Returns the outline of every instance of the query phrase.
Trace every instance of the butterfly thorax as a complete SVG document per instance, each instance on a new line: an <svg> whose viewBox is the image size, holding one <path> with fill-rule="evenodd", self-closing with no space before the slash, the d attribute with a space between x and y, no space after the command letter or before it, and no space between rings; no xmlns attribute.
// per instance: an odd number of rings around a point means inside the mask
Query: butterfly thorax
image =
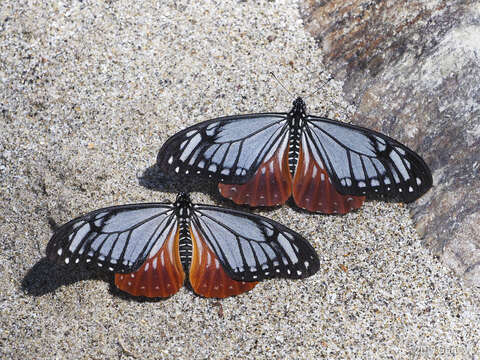
<svg viewBox="0 0 480 360"><path fill-rule="evenodd" d="M293 103L292 110L288 113L289 135L289 169L292 176L294 176L296 165L298 161L299 152L302 130L303 130L306 114L306 106L302 98L298 97Z"/></svg>
<svg viewBox="0 0 480 360"><path fill-rule="evenodd" d="M192 204L188 195L183 193L181 193L174 204L176 211L176 215L178 220L179 228L179 252L180 258L184 272L188 274L192 256L192 243L190 233L190 219L192 211Z"/></svg>

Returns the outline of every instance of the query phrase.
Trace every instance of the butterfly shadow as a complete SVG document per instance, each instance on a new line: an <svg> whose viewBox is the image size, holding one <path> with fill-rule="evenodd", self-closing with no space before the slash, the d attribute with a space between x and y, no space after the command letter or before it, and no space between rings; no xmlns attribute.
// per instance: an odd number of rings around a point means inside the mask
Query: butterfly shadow
<svg viewBox="0 0 480 360"><path fill-rule="evenodd" d="M166 299L162 298L156 298L138 297L130 295L118 289L114 284L113 275L100 272L81 265L77 266L64 266L53 263L45 257L35 264L27 273L22 280L21 287L26 294L36 297L42 296L56 291L56 289L73 284L79 281L90 280L102 280L110 283L109 291L111 294L125 300L140 302L157 302Z"/></svg>
<svg viewBox="0 0 480 360"><path fill-rule="evenodd" d="M66 267L52 263L45 257L38 262L30 269L24 277L21 284L22 290L29 295L36 296L42 296L48 293L54 292L58 287L69 285L79 281L94 279L98 277L94 271L80 267Z"/></svg>
<svg viewBox="0 0 480 360"><path fill-rule="evenodd" d="M151 190L174 193L184 192L188 193L193 192L216 193L216 186L210 182L193 175L192 176L165 174L154 164L143 171L142 175L138 177L139 184L144 187Z"/></svg>
<svg viewBox="0 0 480 360"><path fill-rule="evenodd" d="M196 192L200 192L209 195L212 200L219 205L246 211L253 209L252 207L242 205L238 205L227 199L221 196L218 190L217 184L215 183L193 175L192 176L164 174L155 164L145 169L138 179L140 185L150 190L173 193L178 193L183 192L187 193ZM262 209L274 210L277 207L266 207Z"/></svg>

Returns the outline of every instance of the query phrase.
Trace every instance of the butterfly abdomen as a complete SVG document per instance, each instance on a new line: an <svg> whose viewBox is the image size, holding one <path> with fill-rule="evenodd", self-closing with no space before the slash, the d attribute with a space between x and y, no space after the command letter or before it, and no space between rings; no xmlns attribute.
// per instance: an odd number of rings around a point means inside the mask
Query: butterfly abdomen
<svg viewBox="0 0 480 360"><path fill-rule="evenodd" d="M180 217L179 222L179 252L181 263L185 273L188 274L191 262L192 254L192 241L190 236L189 223L189 218Z"/></svg>
<svg viewBox="0 0 480 360"><path fill-rule="evenodd" d="M294 176L299 155L300 147L300 141L302 129L301 130L300 119L295 118L291 121L290 125L289 142L289 151L288 156L289 170L291 175Z"/></svg>

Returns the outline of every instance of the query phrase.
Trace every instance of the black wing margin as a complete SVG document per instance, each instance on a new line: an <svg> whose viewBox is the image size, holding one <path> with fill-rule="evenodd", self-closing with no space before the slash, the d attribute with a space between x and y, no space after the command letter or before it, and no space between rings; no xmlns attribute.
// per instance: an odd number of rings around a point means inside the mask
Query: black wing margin
<svg viewBox="0 0 480 360"><path fill-rule="evenodd" d="M341 193L358 196L366 195L370 198L385 200L400 201L408 203L416 200L431 188L433 182L431 172L423 159L413 151L397 141L383 134L365 128L336 121L326 118L307 116L307 125L305 129L306 138L314 152L314 156L321 159L337 191Z"/></svg>
<svg viewBox="0 0 480 360"><path fill-rule="evenodd" d="M205 121L182 130L168 139L159 151L157 158L157 165L163 173L173 175L189 175L212 179L218 182L225 182L231 184L241 184L248 181L269 154L273 154L282 141L284 136L288 136L287 114L277 113L266 113L224 117Z"/></svg>
<svg viewBox="0 0 480 360"><path fill-rule="evenodd" d="M117 206L96 210L62 225L53 235L47 246L46 253L48 258L56 263L70 265L85 263L90 264L103 270L118 273L127 273L135 271L143 264L153 247L160 248L177 221L173 209L173 205L168 203L146 203Z"/></svg>
<svg viewBox="0 0 480 360"><path fill-rule="evenodd" d="M199 231L219 260L223 268L232 279L239 281L257 281L277 277L298 279L310 276L317 272L319 268L319 259L314 249L306 239L292 230L270 219L260 216L235 210L205 205L194 205L192 220L192 232Z"/></svg>

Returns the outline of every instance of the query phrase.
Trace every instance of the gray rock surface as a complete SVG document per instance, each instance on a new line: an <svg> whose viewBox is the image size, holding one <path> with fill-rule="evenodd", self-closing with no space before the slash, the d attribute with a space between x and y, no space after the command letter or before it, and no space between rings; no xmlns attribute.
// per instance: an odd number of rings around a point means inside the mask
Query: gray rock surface
<svg viewBox="0 0 480 360"><path fill-rule="evenodd" d="M346 97L358 107L352 122L376 129L398 139L420 153L433 170L434 188L421 199L411 206L416 225L427 246L440 255L445 263L470 282L480 286L480 3L476 1L442 1L436 0L400 2L391 0L383 1L342 1L302 2L302 12L306 27L324 50L324 61L330 71L343 80Z"/></svg>

